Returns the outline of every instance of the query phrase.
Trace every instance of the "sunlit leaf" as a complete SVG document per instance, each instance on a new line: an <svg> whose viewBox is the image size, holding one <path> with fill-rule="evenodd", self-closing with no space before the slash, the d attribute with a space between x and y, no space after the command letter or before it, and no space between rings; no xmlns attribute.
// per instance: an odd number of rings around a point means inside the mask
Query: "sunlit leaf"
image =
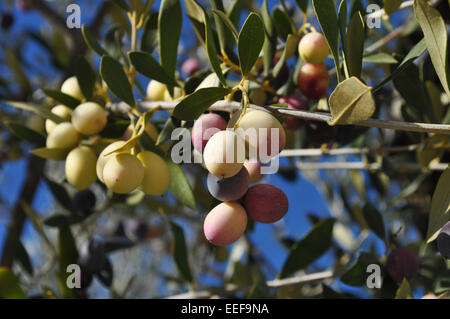
<svg viewBox="0 0 450 319"><path fill-rule="evenodd" d="M444 171L439 179L432 198L427 235L427 244L435 240L440 230L450 219L450 167L446 167L448 168Z"/></svg>
<svg viewBox="0 0 450 319"><path fill-rule="evenodd" d="M262 21L260 17L255 13L251 13L248 17L243 26L239 34L238 47L239 57L241 72L243 76L247 75L253 67L262 49L264 42L265 35L264 34L264 26Z"/></svg>

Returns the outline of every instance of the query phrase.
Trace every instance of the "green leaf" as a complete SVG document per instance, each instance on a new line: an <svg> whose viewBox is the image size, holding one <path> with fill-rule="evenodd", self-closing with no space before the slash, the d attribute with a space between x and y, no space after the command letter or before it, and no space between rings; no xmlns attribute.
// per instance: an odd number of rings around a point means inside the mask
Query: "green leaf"
<svg viewBox="0 0 450 319"><path fill-rule="evenodd" d="M392 55L385 53L381 52L379 53L378 53L366 56L363 57L363 62L371 63L384 64L397 64L398 62Z"/></svg>
<svg viewBox="0 0 450 319"><path fill-rule="evenodd" d="M125 0L112 0L114 4L115 4L126 11L130 11L130 8Z"/></svg>
<svg viewBox="0 0 450 319"><path fill-rule="evenodd" d="M126 237L123 237L116 236L109 238L105 239L105 244L104 242L105 248L105 252L108 253L114 252L120 250L130 248L134 246L135 244L136 243L132 241Z"/></svg>
<svg viewBox="0 0 450 319"><path fill-rule="evenodd" d="M187 97L177 104L173 112L173 116L181 120L195 120L215 102L222 99L223 97L231 92L231 90L226 88L214 87L204 88L200 89L189 95Z"/></svg>
<svg viewBox="0 0 450 319"><path fill-rule="evenodd" d="M65 208L70 211L74 211L71 199L66 189L61 185L46 178L45 179L45 180L51 192L54 196L57 201Z"/></svg>
<svg viewBox="0 0 450 319"><path fill-rule="evenodd" d="M20 263L24 269L29 273L27 274L33 275L33 268L30 257L29 257L28 253L22 243L18 234L16 234L15 230L9 226L8 231L8 238L4 241L12 245L12 250L14 254L14 260Z"/></svg>
<svg viewBox="0 0 450 319"><path fill-rule="evenodd" d="M405 69L410 65L420 56L427 50L427 46L424 38L416 44L402 61L398 67L388 76L379 83L373 90L374 93L378 90L391 80L395 78L397 76Z"/></svg>
<svg viewBox="0 0 450 319"><path fill-rule="evenodd" d="M135 102L133 94L132 88L125 73L122 65L117 61L110 57L106 55L102 57L100 69L100 73L103 79L106 83L111 91L113 93L120 99L126 103L131 106L135 106Z"/></svg>
<svg viewBox="0 0 450 319"><path fill-rule="evenodd" d="M296 0L296 2L299 7L303 12L303 13L307 13L308 7L308 0Z"/></svg>
<svg viewBox="0 0 450 319"><path fill-rule="evenodd" d="M251 13L246 20L239 34L238 45L239 60L241 69L241 72L243 76L247 75L253 67L255 63L258 58L263 46L265 37L264 30L264 25L260 17L255 13Z"/></svg>
<svg viewBox="0 0 450 319"><path fill-rule="evenodd" d="M0 297L7 299L25 299L26 296L21 287L18 280L12 271L8 268L4 267L0 267Z"/></svg>
<svg viewBox="0 0 450 319"><path fill-rule="evenodd" d="M59 271L58 276L58 283L60 290L62 294L65 298L73 298L73 293L72 289L68 288L66 283L69 273L67 273L67 266L71 264L77 264L78 256L78 252L76 247L75 240L69 227L63 227L59 229L58 236L59 249L58 250Z"/></svg>
<svg viewBox="0 0 450 319"><path fill-rule="evenodd" d="M286 60L294 54L297 49L299 41L298 37L291 34L289 34L286 41L284 49L280 58L277 63L273 69L273 75L275 78L278 77L279 73L282 69L285 64Z"/></svg>
<svg viewBox="0 0 450 319"><path fill-rule="evenodd" d="M182 228L174 222L170 222L171 231L174 239L173 248L173 254L174 260L178 270L183 278L185 280L189 282L193 282L193 279L189 265L187 251L187 249L184 232Z"/></svg>
<svg viewBox="0 0 450 319"><path fill-rule="evenodd" d="M158 44L158 16L159 16L158 12L153 12L153 10L150 14L148 19L144 25L143 30L141 41L141 50L147 52L151 54L157 48Z"/></svg>
<svg viewBox="0 0 450 319"><path fill-rule="evenodd" d="M448 167L442 174L438 182L432 198L427 235L427 244L435 240L440 230L450 219L450 167Z"/></svg>
<svg viewBox="0 0 450 319"><path fill-rule="evenodd" d="M66 227L80 222L84 219L83 218L73 215L57 214L55 214L51 216L45 219L44 219L43 223L47 226L52 227L59 227L57 228Z"/></svg>
<svg viewBox="0 0 450 319"><path fill-rule="evenodd" d="M332 231L335 220L332 218L325 219L316 224L310 232L302 239L294 245L283 267L279 276L280 278L284 278L294 273L299 270L304 269L322 255L330 248L332 241Z"/></svg>
<svg viewBox="0 0 450 319"><path fill-rule="evenodd" d="M167 140L170 139L172 131L179 126L177 124L176 126L175 120L173 117L169 117L166 121L164 126L157 138L156 145L159 145L163 143Z"/></svg>
<svg viewBox="0 0 450 319"><path fill-rule="evenodd" d="M340 33L343 52L347 52L347 22L348 16L347 18L348 12L347 2L346 0L342 0L339 6L338 12L339 28Z"/></svg>
<svg viewBox="0 0 450 319"><path fill-rule="evenodd" d="M167 164L168 164L171 176L171 179L169 187L170 192L184 205L185 205L192 209L196 210L196 203L192 188L189 183L185 174L181 167L177 164L170 160L167 160Z"/></svg>
<svg viewBox="0 0 450 319"><path fill-rule="evenodd" d="M38 233L50 248L56 253L56 251L52 243L47 236L43 229L43 224L37 213L28 204L21 200L20 204L23 210L31 222Z"/></svg>
<svg viewBox="0 0 450 319"><path fill-rule="evenodd" d="M170 76L174 76L175 72L178 50L178 44L181 32L182 22L182 9L179 0L162 0L160 6L158 22L159 55L162 66Z"/></svg>
<svg viewBox="0 0 450 319"><path fill-rule="evenodd" d="M145 131L140 138L139 143L140 141L141 146L146 150L151 151L159 155L164 158L165 157L165 153L158 147L157 147L155 143L149 136Z"/></svg>
<svg viewBox="0 0 450 319"><path fill-rule="evenodd" d="M366 280L368 275L367 270L367 266L371 264L379 264L378 260L371 254L365 252L361 252L360 255L350 268L343 273L340 279L343 283L352 286L362 286L366 285Z"/></svg>
<svg viewBox="0 0 450 319"><path fill-rule="evenodd" d="M449 70L447 50L447 45L448 38L446 25L439 11L434 8L424 0L414 0L414 9L415 15L422 29L430 57L436 72L446 93L450 98L449 77Z"/></svg>
<svg viewBox="0 0 450 319"><path fill-rule="evenodd" d="M401 284L396 293L395 298L396 299L412 299L413 297L412 295L412 291L411 287L406 278L404 278Z"/></svg>
<svg viewBox="0 0 450 319"><path fill-rule="evenodd" d="M404 1L402 0L383 0L384 9L386 14L390 15L399 9L401 4Z"/></svg>
<svg viewBox="0 0 450 319"><path fill-rule="evenodd" d="M133 64L137 71L149 78L153 79L157 81L165 84L168 86L179 86L179 84L175 81L173 77L168 74L163 67L161 67L157 61L148 53L140 51L142 52L130 52L129 55L132 64Z"/></svg>
<svg viewBox="0 0 450 319"><path fill-rule="evenodd" d="M212 7L214 15L214 20L216 27L221 52L226 52L227 47L231 47L232 43L227 42L230 40L233 41L232 36L233 38L232 32L230 32L229 25L231 25L234 29L234 26L225 14L224 11L224 6L222 0L211 0L210 3ZM223 19L224 18L230 22L227 26ZM221 17L216 13L219 12L223 13L223 16ZM229 38L231 33L231 39Z"/></svg>
<svg viewBox="0 0 450 319"><path fill-rule="evenodd" d="M96 82L96 75L89 62L83 57L81 57L76 61L75 68L75 74L77 78L79 85L84 97L88 100L91 100L93 95L95 82Z"/></svg>
<svg viewBox="0 0 450 319"><path fill-rule="evenodd" d="M222 85L226 86L226 81L221 68L220 63L217 52L212 29L207 12L200 6L199 6L203 12L203 21L205 29L204 28L205 40L205 44L208 57L213 70L217 75Z"/></svg>
<svg viewBox="0 0 450 319"><path fill-rule="evenodd" d="M364 28L364 22L360 12L356 12L350 20L347 30L346 41L346 65L348 69L348 73L349 77L354 76L359 78L361 76L364 45L365 32Z"/></svg>
<svg viewBox="0 0 450 319"><path fill-rule="evenodd" d="M37 146L41 146L45 145L45 137L41 134L27 127L15 122L10 122L8 121L4 123L9 127L9 128L13 134L17 136L19 138L29 142Z"/></svg>
<svg viewBox="0 0 450 319"><path fill-rule="evenodd" d="M46 88L48 89L43 89L43 90L46 95L54 100L59 103L67 106L72 109L76 108L80 103L81 105L81 101L77 99L58 90L50 89Z"/></svg>
<svg viewBox="0 0 450 319"><path fill-rule="evenodd" d="M267 0L264 0L261 9L261 14L263 21L265 29L265 39L263 47L263 57L264 75L267 76L272 65L275 54L276 46L276 37L275 28L273 24L272 19L269 12Z"/></svg>
<svg viewBox="0 0 450 319"><path fill-rule="evenodd" d="M100 45L92 34L89 30L84 24L82 27L82 35L88 47L99 55L101 56L109 54L100 46Z"/></svg>
<svg viewBox="0 0 450 319"><path fill-rule="evenodd" d="M70 151L70 149L51 148L47 148L43 147L43 148L34 149L29 152L36 156L44 159L57 160L65 160L65 159Z"/></svg>
<svg viewBox="0 0 450 319"><path fill-rule="evenodd" d="M273 23L277 33L279 37L285 40L287 39L287 36L293 32L290 22L289 18L286 12L279 8L280 7L275 7L272 14L273 16Z"/></svg>
<svg viewBox="0 0 450 319"><path fill-rule="evenodd" d="M323 32L326 39L334 60L336 68L336 71L340 69L339 65L339 26L338 19L335 6L333 0L313 0L312 2L318 20ZM338 71L337 74L338 78L338 82L340 82L340 72Z"/></svg>
<svg viewBox="0 0 450 319"><path fill-rule="evenodd" d="M64 120L50 111L49 109L45 107L40 105L36 105L28 103L23 102L7 101L1 101L4 103L13 107L25 110L31 112L35 113L37 115L46 119L50 119L52 121L56 123L60 123L65 121Z"/></svg>
<svg viewBox="0 0 450 319"><path fill-rule="evenodd" d="M375 103L372 96L371 89L364 84L356 77L350 77L337 85L337 86L329 98L329 105L332 117L332 120L328 122L329 125L344 124L355 124L368 119L371 117L375 110Z"/></svg>
<svg viewBox="0 0 450 319"><path fill-rule="evenodd" d="M418 175L412 182L411 182L404 188L403 188L401 192L392 199L390 200L388 204L389 206L393 206L394 204L400 200L408 197L416 192L425 180L430 174L430 172L429 172Z"/></svg>
<svg viewBox="0 0 450 319"><path fill-rule="evenodd" d="M238 40L238 33L233 23L224 12L219 10L213 9L213 13L220 19L224 26L226 26L232 34L236 41Z"/></svg>
<svg viewBox="0 0 450 319"><path fill-rule="evenodd" d="M422 119L424 114L431 112L431 109L427 106L431 104L428 98L424 89L423 83L420 77L420 72L417 66L413 64L411 64L401 73L393 80L395 87L400 94L405 100L408 104L414 107L416 113L418 113Z"/></svg>
<svg viewBox="0 0 450 319"><path fill-rule="evenodd" d="M381 240L385 241L385 227L382 215L381 214L375 206L369 202L367 202L364 207L363 209L363 213L365 221L366 221L368 226Z"/></svg>

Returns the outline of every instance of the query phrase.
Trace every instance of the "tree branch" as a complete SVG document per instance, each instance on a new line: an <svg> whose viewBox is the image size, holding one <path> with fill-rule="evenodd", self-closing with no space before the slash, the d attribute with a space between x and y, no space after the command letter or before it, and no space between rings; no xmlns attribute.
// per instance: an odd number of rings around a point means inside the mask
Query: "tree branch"
<svg viewBox="0 0 450 319"><path fill-rule="evenodd" d="M229 296L241 292L248 292L252 287L239 287L233 284L227 284L224 289L214 289L210 291L204 291L190 292L166 297L166 299L201 299L210 298L215 295L225 296ZM276 279L271 281L267 281L266 284L269 288L278 288L286 286L304 283L312 282L325 279L333 278L335 272L331 271L325 271L321 272L308 274L301 276L294 277L282 279Z"/></svg>
<svg viewBox="0 0 450 319"><path fill-rule="evenodd" d="M434 124L410 122L405 122L388 120L372 119L371 119L355 124L360 126L381 128L413 132L434 133L450 135L450 125L444 124ZM332 117L329 113L319 112L314 112L267 106L261 106L250 104L250 108L260 110L265 110L277 115L290 116L303 119L315 121L326 122L330 121ZM165 101L138 101L137 103L140 108L151 110L157 108L168 110L174 109L179 102L175 101L171 102ZM222 100L213 104L208 110L215 111L235 112L241 109L240 102ZM108 105L108 108L113 111L124 112L129 112L130 108L126 103L122 102Z"/></svg>

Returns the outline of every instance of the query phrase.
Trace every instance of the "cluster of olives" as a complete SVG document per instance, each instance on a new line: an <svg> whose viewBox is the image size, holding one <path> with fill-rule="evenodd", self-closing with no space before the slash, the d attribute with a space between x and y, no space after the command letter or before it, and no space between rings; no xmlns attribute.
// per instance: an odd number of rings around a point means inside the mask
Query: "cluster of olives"
<svg viewBox="0 0 450 319"><path fill-rule="evenodd" d="M87 102L79 105L73 111L65 105L57 105L50 111L65 121L58 124L50 120L46 120L45 127L48 134L46 144L47 148L66 149L71 149L66 158L65 169L67 181L79 190L86 189L95 182L97 178L101 181L112 191L118 193L129 193L139 188L145 193L151 195L161 195L168 189L170 182L170 173L167 163L158 155L149 151L143 151L135 155L129 150L122 150L121 147L127 143L123 140L116 141L110 144L102 151L97 160L97 155L91 147L79 144L84 137L100 133L106 127L108 112L100 105L93 102ZM76 77L71 77L64 82L60 91L80 100L84 99ZM146 132L155 140L157 132L153 125L149 124L146 127ZM124 134L125 140L131 137L130 128Z"/></svg>
<svg viewBox="0 0 450 319"><path fill-rule="evenodd" d="M281 219L288 212L288 200L283 191L273 185L265 184L257 184L249 188L250 184L259 182L262 178L261 165L258 158L248 156L249 150L253 148L257 151L266 144L265 146L271 156L275 156L285 147L285 133L283 127L277 119L267 112L256 110L250 110L245 113L237 124L237 129L227 129L227 123L220 115L212 113L201 115L194 125L192 131L192 142L196 150L203 154L203 161L206 168L209 172L207 179L207 187L211 195L222 202L211 210L207 215L204 221L204 229L205 237L213 244L219 246L229 245L241 237L246 230L248 216L256 222L267 223L272 223ZM278 149L270 152L272 133L270 132L275 129L279 130ZM249 139L247 135L242 136L242 132L252 127L258 132L256 141ZM260 129L266 129L267 133L265 138L259 135ZM231 152L232 158L227 157ZM246 153L246 156L239 156Z"/></svg>
<svg viewBox="0 0 450 319"><path fill-rule="evenodd" d="M301 67L298 76L298 85L300 90L304 96L310 99L319 99L325 95L329 85L329 77L327 69L323 63L329 54L329 50L327 42L325 38L321 33L316 32L312 32L305 35L300 41L298 46L298 50L301 57L305 62Z"/></svg>

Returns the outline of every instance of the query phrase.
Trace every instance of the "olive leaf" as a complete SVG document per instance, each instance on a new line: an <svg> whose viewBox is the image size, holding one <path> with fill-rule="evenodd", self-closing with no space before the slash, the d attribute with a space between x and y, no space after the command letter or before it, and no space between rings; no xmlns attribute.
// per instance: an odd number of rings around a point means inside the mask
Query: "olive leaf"
<svg viewBox="0 0 450 319"><path fill-rule="evenodd" d="M70 150L69 149L53 148L48 148L42 147L44 148L39 148L31 150L30 153L31 153L36 156L44 159L59 160L65 160L66 157Z"/></svg>
<svg viewBox="0 0 450 319"><path fill-rule="evenodd" d="M446 93L450 98L450 93L449 80L450 76L449 69L447 51L447 40L448 42L447 29L445 23L439 11L435 9L424 0L414 0L414 13L422 29L428 50L434 67L437 74Z"/></svg>
<svg viewBox="0 0 450 319"><path fill-rule="evenodd" d="M363 19L360 12L356 12L351 18L347 28L346 41L346 49L345 53L346 63L348 70L348 74L350 77L353 76L360 77L362 69L362 61L364 48L365 28Z"/></svg>
<svg viewBox="0 0 450 319"><path fill-rule="evenodd" d="M14 134L15 135L19 138L23 140L25 140L37 146L40 146L45 145L45 138L42 134L35 131L27 127L15 122L6 121L5 123Z"/></svg>
<svg viewBox="0 0 450 319"><path fill-rule="evenodd" d="M170 222L170 227L174 238L173 255L177 268L184 280L191 282L193 281L193 277L189 265L187 251L187 247L184 232L182 228L174 222Z"/></svg>
<svg viewBox="0 0 450 319"><path fill-rule="evenodd" d="M448 167L442 174L438 182L432 198L427 235L427 244L435 240L442 226L450 220L450 167Z"/></svg>
<svg viewBox="0 0 450 319"><path fill-rule="evenodd" d="M82 102L77 99L73 97L58 90L48 89L43 89L43 90L46 95L54 100L59 103L69 107L73 109L77 107L77 106Z"/></svg>
<svg viewBox="0 0 450 319"><path fill-rule="evenodd" d="M21 287L17 278L12 271L8 268L0 267L0 298L11 299L22 299L27 298Z"/></svg>
<svg viewBox="0 0 450 319"><path fill-rule="evenodd" d="M371 117L375 110L375 103L371 92L371 88L367 86L355 77L350 77L337 85L336 89L334 90L329 99L329 105L332 117L332 121L328 121L328 125L345 124L355 124L368 119Z"/></svg>
<svg viewBox="0 0 450 319"><path fill-rule="evenodd" d="M179 0L163 0L160 7L158 21L159 54L162 66L171 77L175 74L176 63L178 51L178 44L181 32L182 22L182 9Z"/></svg>
<svg viewBox="0 0 450 319"><path fill-rule="evenodd" d="M395 298L396 299L412 299L412 292L411 287L409 283L406 278L404 278L401 284L396 293Z"/></svg>
<svg viewBox="0 0 450 319"><path fill-rule="evenodd" d="M50 111L49 109L44 106L32 104L30 103L11 101L1 101L4 103L13 107L31 112L36 114L37 115L46 119L49 119L54 122L58 124L64 122L64 120L55 114Z"/></svg>
<svg viewBox="0 0 450 319"><path fill-rule="evenodd" d="M383 0L384 9L386 14L390 15L399 9L401 4L403 0Z"/></svg>
<svg viewBox="0 0 450 319"><path fill-rule="evenodd" d="M253 67L262 49L264 42L265 37L263 20L255 13L251 13L248 17L243 26L239 34L238 41L238 47L239 59L241 70L242 75L245 76L248 74Z"/></svg>

